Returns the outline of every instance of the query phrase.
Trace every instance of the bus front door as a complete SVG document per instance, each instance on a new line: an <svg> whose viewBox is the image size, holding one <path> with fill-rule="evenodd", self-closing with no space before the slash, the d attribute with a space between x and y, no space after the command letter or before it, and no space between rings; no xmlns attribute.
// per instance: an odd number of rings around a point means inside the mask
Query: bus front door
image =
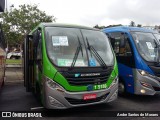
<svg viewBox="0 0 160 120"><path fill-rule="evenodd" d="M118 60L119 77L120 81L119 82L119 93L129 92L130 93L134 93L134 82L133 69L135 65L133 52L132 49L129 39L127 35L128 34L126 34L119 32L114 32L116 33L111 33L110 35L111 39L111 43L114 50L116 54L117 62Z"/></svg>

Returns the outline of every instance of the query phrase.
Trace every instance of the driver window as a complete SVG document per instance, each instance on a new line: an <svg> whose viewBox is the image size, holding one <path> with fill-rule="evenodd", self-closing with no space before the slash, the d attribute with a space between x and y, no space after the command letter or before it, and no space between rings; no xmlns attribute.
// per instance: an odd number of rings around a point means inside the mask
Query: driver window
<svg viewBox="0 0 160 120"><path fill-rule="evenodd" d="M115 33L111 33L110 36L111 34L111 43L113 48L116 55L117 56L132 56L131 48L129 42L127 38L125 42L124 45L121 46L120 43L122 40L122 38L123 40L125 36L123 36L125 35L119 32Z"/></svg>

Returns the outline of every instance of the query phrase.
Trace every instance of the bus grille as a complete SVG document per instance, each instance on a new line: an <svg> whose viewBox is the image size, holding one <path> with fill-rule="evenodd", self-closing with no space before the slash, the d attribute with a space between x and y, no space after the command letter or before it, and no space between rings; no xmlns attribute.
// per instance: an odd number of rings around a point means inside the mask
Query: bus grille
<svg viewBox="0 0 160 120"><path fill-rule="evenodd" d="M80 86L84 86L92 84L93 85L98 84L102 84L106 83L109 77L111 72L105 73L107 72L103 72L102 74L101 72L99 76L87 76L79 77L75 77L75 74L71 73L64 73L62 74L67 80L70 85ZM88 73L83 73L86 74Z"/></svg>
<svg viewBox="0 0 160 120"><path fill-rule="evenodd" d="M80 99L66 98L68 97L65 98L70 104L75 105L82 104L86 104L90 103L99 102L103 100L105 100L109 93L108 93L104 95L96 98L97 99L87 100Z"/></svg>

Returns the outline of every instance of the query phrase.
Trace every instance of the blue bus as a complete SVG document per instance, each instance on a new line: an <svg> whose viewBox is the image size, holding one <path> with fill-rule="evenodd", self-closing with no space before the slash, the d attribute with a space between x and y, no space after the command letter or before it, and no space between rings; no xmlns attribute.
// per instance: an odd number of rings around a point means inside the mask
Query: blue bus
<svg viewBox="0 0 160 120"><path fill-rule="evenodd" d="M119 75L119 93L128 93L142 95L154 95L160 93L160 35L158 32L151 30L143 28L135 27L131 27L119 26L117 27L106 28L102 30L102 31L106 33L106 34L110 39L110 41L116 55L118 63Z"/></svg>

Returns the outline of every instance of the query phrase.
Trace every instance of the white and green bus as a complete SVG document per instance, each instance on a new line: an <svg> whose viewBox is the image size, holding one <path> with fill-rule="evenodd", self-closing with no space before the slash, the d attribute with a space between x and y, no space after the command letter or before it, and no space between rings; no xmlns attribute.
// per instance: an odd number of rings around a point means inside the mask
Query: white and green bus
<svg viewBox="0 0 160 120"><path fill-rule="evenodd" d="M45 108L54 109L64 109L74 107L105 103L115 100L117 98L118 84L118 73L117 64L115 56L108 39L106 35L102 32L96 29L91 28L82 26L61 24L45 23L41 23L32 31L28 34L24 44L24 78L25 82L26 90L34 92L40 100Z"/></svg>

